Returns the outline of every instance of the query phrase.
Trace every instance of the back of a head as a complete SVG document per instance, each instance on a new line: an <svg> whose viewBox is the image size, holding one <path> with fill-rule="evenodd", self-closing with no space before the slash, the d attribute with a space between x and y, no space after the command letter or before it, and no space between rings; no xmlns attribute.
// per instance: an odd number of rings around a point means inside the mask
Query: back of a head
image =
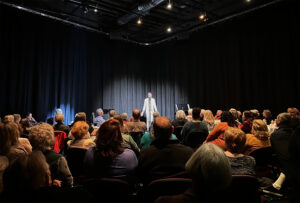
<svg viewBox="0 0 300 203"><path fill-rule="evenodd" d="M153 112L153 117L154 119L160 116L160 113L156 111L157 112Z"/></svg>
<svg viewBox="0 0 300 203"><path fill-rule="evenodd" d="M225 189L230 185L232 176L230 163L223 150L214 144L208 143L198 148L196 152L190 157L185 166L187 173L192 177L194 190L196 191L196 193L200 191L202 195L208 193L215 193L221 191Z"/></svg>
<svg viewBox="0 0 300 203"><path fill-rule="evenodd" d="M236 126L236 122L232 114L233 113L231 113L228 111L223 111L221 115L221 122L227 122L229 126L233 127Z"/></svg>
<svg viewBox="0 0 300 203"><path fill-rule="evenodd" d="M254 117L253 113L250 111L247 110L243 112L244 120L247 121L253 121Z"/></svg>
<svg viewBox="0 0 300 203"><path fill-rule="evenodd" d="M13 122L9 122L7 123L0 123L0 155L6 155L8 152L11 146L15 145L18 141L18 139L20 135L19 129L17 124Z"/></svg>
<svg viewBox="0 0 300 203"><path fill-rule="evenodd" d="M6 115L4 118L3 123L14 122L14 116L12 115Z"/></svg>
<svg viewBox="0 0 300 203"><path fill-rule="evenodd" d="M214 117L212 113L212 111L208 110L207 109L204 113L204 119L203 120L208 123L211 124L212 124L216 121L214 121Z"/></svg>
<svg viewBox="0 0 300 203"><path fill-rule="evenodd" d="M62 109L58 108L57 110L56 108L56 114L63 114Z"/></svg>
<svg viewBox="0 0 300 203"><path fill-rule="evenodd" d="M268 127L266 123L262 120L259 119L255 119L253 122L252 126L251 133L260 139L268 139L269 135Z"/></svg>
<svg viewBox="0 0 300 203"><path fill-rule="evenodd" d="M226 130L224 134L225 143L227 150L231 152L232 153L241 153L244 149L246 141L246 137L245 133L241 130L237 128L233 128L231 127Z"/></svg>
<svg viewBox="0 0 300 203"><path fill-rule="evenodd" d="M14 118L14 122L16 123L20 123L21 119L21 115L19 114L13 114Z"/></svg>
<svg viewBox="0 0 300 203"><path fill-rule="evenodd" d="M102 124L96 134L97 137L95 141L96 145L96 149L100 152L103 158L113 158L124 151L124 149L121 144L122 144L123 139L121 134L120 125L119 121L115 119L110 119Z"/></svg>
<svg viewBox="0 0 300 203"><path fill-rule="evenodd" d="M201 109L198 107L194 107L196 108L193 108L192 114L192 118L195 120L200 120L201 116Z"/></svg>
<svg viewBox="0 0 300 203"><path fill-rule="evenodd" d="M190 108L188 111L188 115L192 116L193 108Z"/></svg>
<svg viewBox="0 0 300 203"><path fill-rule="evenodd" d="M39 188L50 185L50 174L49 167L43 154L39 151L33 151L31 154L22 156L17 159L6 169L3 175L3 183L4 193L15 194L20 195L20 193L24 194L27 192L31 192Z"/></svg>
<svg viewBox="0 0 300 203"><path fill-rule="evenodd" d="M140 118L140 110L138 109L134 109L132 115L132 116L134 119L135 120L139 120Z"/></svg>
<svg viewBox="0 0 300 203"><path fill-rule="evenodd" d="M112 110L109 111L109 117L112 118L113 118L113 117L116 113L116 111L112 109Z"/></svg>
<svg viewBox="0 0 300 203"><path fill-rule="evenodd" d="M172 134L172 125L170 121L167 117L157 117L154 122L153 125L153 129L155 138L161 140L161 141L165 141L169 140Z"/></svg>
<svg viewBox="0 0 300 203"><path fill-rule="evenodd" d="M285 113L281 113L277 116L277 120L279 120L281 126L282 125L289 125L291 122L292 118L290 114L288 113L283 112Z"/></svg>
<svg viewBox="0 0 300 203"><path fill-rule="evenodd" d="M86 123L86 113L84 112L81 112L77 113L75 117L74 122L75 123L78 121L85 121Z"/></svg>
<svg viewBox="0 0 300 203"><path fill-rule="evenodd" d="M239 116L239 115L236 109L230 109L230 112L233 116L234 120L238 120Z"/></svg>
<svg viewBox="0 0 300 203"><path fill-rule="evenodd" d="M25 130L28 128L30 128L30 123L28 119L29 118L23 118L22 120L21 118L20 124L24 131Z"/></svg>
<svg viewBox="0 0 300 203"><path fill-rule="evenodd" d="M260 115L259 111L257 109L253 109L249 111L253 114L254 119L259 119Z"/></svg>
<svg viewBox="0 0 300 203"><path fill-rule="evenodd" d="M115 114L113 118L119 121L119 122L122 128L123 124L123 120L121 115L119 114Z"/></svg>
<svg viewBox="0 0 300 203"><path fill-rule="evenodd" d="M123 121L127 121L128 115L128 114L124 112L124 113L121 114L121 117Z"/></svg>
<svg viewBox="0 0 300 203"><path fill-rule="evenodd" d="M292 119L298 119L300 113L298 109L294 107L291 107L287 109L287 111L291 116Z"/></svg>
<svg viewBox="0 0 300 203"><path fill-rule="evenodd" d="M54 130L52 126L46 123L40 123L32 128L28 136L31 144L34 150L39 150L43 152L48 151L46 150L51 150L53 146L55 141L54 136Z"/></svg>
<svg viewBox="0 0 300 203"><path fill-rule="evenodd" d="M176 113L176 114L175 118L178 119L185 119L186 117L186 115L184 111L182 110L178 110Z"/></svg>
<svg viewBox="0 0 300 203"><path fill-rule="evenodd" d="M71 131L72 134L76 140L82 139L88 132L89 128L89 126L86 122L82 121L79 121L75 123L72 128Z"/></svg>
<svg viewBox="0 0 300 203"><path fill-rule="evenodd" d="M56 122L59 123L63 123L64 122L64 118L63 114L56 114L55 119Z"/></svg>

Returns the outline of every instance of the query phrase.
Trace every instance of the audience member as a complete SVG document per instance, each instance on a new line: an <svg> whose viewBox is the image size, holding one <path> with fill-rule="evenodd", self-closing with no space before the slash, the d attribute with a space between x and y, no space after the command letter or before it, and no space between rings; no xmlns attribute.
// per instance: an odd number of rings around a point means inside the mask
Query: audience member
<svg viewBox="0 0 300 203"><path fill-rule="evenodd" d="M15 123L19 124L21 120L21 118L20 114L13 114L14 120Z"/></svg>
<svg viewBox="0 0 300 203"><path fill-rule="evenodd" d="M172 126L173 124L174 128L179 127L183 127L184 125L187 121L185 112L182 110L178 110L176 113L175 119L172 122Z"/></svg>
<svg viewBox="0 0 300 203"><path fill-rule="evenodd" d="M80 112L76 114L73 122L70 127L71 129L75 123L79 121L82 121L87 122L86 117L86 113L82 112ZM92 133L94 130L92 126L90 124L89 126L89 133ZM73 134L72 136L71 130L68 135L68 138L73 139L74 139Z"/></svg>
<svg viewBox="0 0 300 203"><path fill-rule="evenodd" d="M74 137L74 139L67 142L68 147L71 148L89 149L90 147L94 147L95 146L95 142L90 138L90 134L88 132L89 126L86 122L82 121L77 121L72 128L71 132Z"/></svg>
<svg viewBox="0 0 300 203"><path fill-rule="evenodd" d="M32 113L28 113L26 117L29 121L30 125L30 127L31 127L37 124L37 121L33 118Z"/></svg>
<svg viewBox="0 0 300 203"><path fill-rule="evenodd" d="M244 111L243 114L242 119L243 123L238 127L245 132L247 134L251 132L252 127L252 123L254 119L254 116L252 112L250 111Z"/></svg>
<svg viewBox="0 0 300 203"><path fill-rule="evenodd" d="M21 118L20 125L20 133L21 133L20 137L24 138L28 138L28 135L31 129L30 126L29 120L27 118L23 118L22 120Z"/></svg>
<svg viewBox="0 0 300 203"><path fill-rule="evenodd" d="M232 108L228 111L233 115L234 119L239 126L240 124L238 111L236 109Z"/></svg>
<svg viewBox="0 0 300 203"><path fill-rule="evenodd" d="M210 110L206 110L204 113L204 117L203 120L204 122L207 126L209 133L213 130L215 126L216 126L214 117L211 111Z"/></svg>
<svg viewBox="0 0 300 203"><path fill-rule="evenodd" d="M122 137L120 127L120 123L114 119L110 119L102 124L97 132L97 137L95 141L96 145L95 147L91 147L86 153L84 163L86 170L86 175L92 177L100 177L121 178L125 179L130 180L137 166L138 162L135 154L132 150L122 147L123 138Z"/></svg>
<svg viewBox="0 0 300 203"><path fill-rule="evenodd" d="M222 202L222 196L218 195L224 191L230 185L232 176L230 164L227 158L222 149L213 144L208 143L202 145L190 158L185 165L185 169L192 179L192 187L188 189L185 193L179 195L171 196L164 196L157 199L155 203L163 203L168 202L179 203L188 202L192 203L205 202Z"/></svg>
<svg viewBox="0 0 300 203"><path fill-rule="evenodd" d="M184 172L184 167L186 162L190 157L193 153L192 149L186 146L182 145L176 140L171 140L172 132L172 125L169 119L165 117L159 117L155 119L153 127L155 139L150 146L145 149L141 151L141 154L139 160L138 174L142 182L146 184L153 180L161 178L168 177Z"/></svg>
<svg viewBox="0 0 300 203"><path fill-rule="evenodd" d="M237 128L233 128L231 127L226 130L224 134L226 150L225 153L229 160L231 165L233 175L250 175L254 176L256 175L255 170L255 165L256 163L254 158L250 156L244 155L242 153L244 149L246 141L246 137L245 133L241 130Z"/></svg>
<svg viewBox="0 0 300 203"><path fill-rule="evenodd" d="M38 150L42 151L46 158L48 164L49 164L52 176L53 179L57 179L62 181L63 186L67 186L71 187L73 184L73 178L68 166L67 162L64 156L60 154L56 153L52 150L55 142L54 136L54 132L53 127L46 123L40 123L33 127L32 128L29 134L29 138L30 142L31 143L34 150Z"/></svg>
<svg viewBox="0 0 300 203"><path fill-rule="evenodd" d="M182 137L184 142L186 138L191 132L201 132L205 134L207 137L208 133L208 129L207 126L204 122L200 121L200 115L201 111L200 108L196 107L194 108L193 109L192 116L193 118L191 122L186 122L181 132Z"/></svg>
<svg viewBox="0 0 300 203"><path fill-rule="evenodd" d="M294 129L300 125L300 113L298 109L294 107L290 107L292 108L288 108L287 111L291 116L291 122L290 124L292 127Z"/></svg>
<svg viewBox="0 0 300 203"><path fill-rule="evenodd" d="M132 114L133 120L132 122L127 122L126 126L127 126L129 132L145 132L147 129L146 124L145 122L141 122L140 119L140 110L138 109L134 109Z"/></svg>
<svg viewBox="0 0 300 203"><path fill-rule="evenodd" d="M260 113L257 109L253 109L249 111L252 113L253 117L253 119L260 119Z"/></svg>
<svg viewBox="0 0 300 203"><path fill-rule="evenodd" d="M221 116L223 111L221 110L217 110L216 114L214 119L215 119L216 124L220 123L221 122L220 119L221 121Z"/></svg>
<svg viewBox="0 0 300 203"><path fill-rule="evenodd" d="M212 131L208 136L205 142L209 142L215 144L224 150L226 150L224 139L224 134L226 130L230 127L237 127L236 121L234 119L233 115L228 111L223 111L221 115L221 123L220 123L217 125L215 127Z"/></svg>
<svg viewBox="0 0 300 203"><path fill-rule="evenodd" d="M54 125L54 130L57 131L62 131L66 133L66 135L68 135L70 130L69 126L65 125L64 122L64 118L63 114L56 114L55 118L55 122L58 124Z"/></svg>
<svg viewBox="0 0 300 203"><path fill-rule="evenodd" d="M12 115L6 115L4 118L3 123L15 122L14 121L14 116Z"/></svg>
<svg viewBox="0 0 300 203"><path fill-rule="evenodd" d="M270 125L272 121L272 114L270 110L269 109L265 109L263 112L262 117L263 115L263 121L268 125Z"/></svg>
<svg viewBox="0 0 300 203"><path fill-rule="evenodd" d="M103 108L98 108L96 111L97 115L98 116L94 118L93 123L98 127L100 127L105 121L103 117L104 113L102 109Z"/></svg>
<svg viewBox="0 0 300 203"><path fill-rule="evenodd" d="M117 112L113 109L109 111L109 118L112 119L116 113Z"/></svg>
<svg viewBox="0 0 300 203"><path fill-rule="evenodd" d="M193 120L192 119L192 113L193 109L191 107L188 111L188 116L186 116L186 119L189 121Z"/></svg>
<svg viewBox="0 0 300 203"><path fill-rule="evenodd" d="M123 125L126 125L128 121L127 118L128 120L128 116L126 112L125 112L121 114L121 117L123 121Z"/></svg>
<svg viewBox="0 0 300 203"><path fill-rule="evenodd" d="M246 143L245 154L248 154L255 149L265 146L270 146L270 135L266 123L262 120L257 119L253 121L253 123L251 133L252 134L246 134Z"/></svg>

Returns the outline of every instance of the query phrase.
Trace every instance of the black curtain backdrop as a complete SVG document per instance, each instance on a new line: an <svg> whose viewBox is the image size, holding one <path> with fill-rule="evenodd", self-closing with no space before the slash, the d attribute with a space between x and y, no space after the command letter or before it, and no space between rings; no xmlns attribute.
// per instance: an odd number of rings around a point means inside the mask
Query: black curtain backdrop
<svg viewBox="0 0 300 203"><path fill-rule="evenodd" d="M12 113L21 113L24 117L27 112L32 112L37 119L43 120L54 115L54 110L58 107L63 109L67 122L71 121L75 113L81 111L87 112L88 116L99 107L107 109L114 108L120 113L125 112L131 113L134 108L142 108L143 100L149 90L156 99L159 111L163 115L174 118L175 103L185 103L214 111L234 107L242 110L256 108L260 110L268 108L277 113L284 111L290 106L298 106L300 99L299 93L300 89L299 74L300 62L300 32L299 1L286 1L233 20L203 29L192 34L188 40L180 41L172 41L154 46L144 47L124 42L111 40L105 36L88 32L41 17L30 14L4 6L0 6L0 45L1 49L0 62L1 71L0 82L0 116Z"/></svg>

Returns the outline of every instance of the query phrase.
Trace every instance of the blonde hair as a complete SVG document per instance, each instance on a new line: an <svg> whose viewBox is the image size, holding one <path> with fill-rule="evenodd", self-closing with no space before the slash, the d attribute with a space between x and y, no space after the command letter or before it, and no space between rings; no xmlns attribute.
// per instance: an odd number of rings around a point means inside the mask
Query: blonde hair
<svg viewBox="0 0 300 203"><path fill-rule="evenodd" d="M88 133L89 127L89 126L86 122L82 121L79 121L75 123L71 130L71 132L75 139L82 139L80 138L84 137L84 135Z"/></svg>
<svg viewBox="0 0 300 203"><path fill-rule="evenodd" d="M212 125L213 123L214 125L215 120L214 122L214 117L212 111L208 110L205 110L204 115L204 116L203 120L208 123Z"/></svg>
<svg viewBox="0 0 300 203"><path fill-rule="evenodd" d="M63 123L64 122L64 118L63 114L56 114L55 119L56 122L59 123Z"/></svg>
<svg viewBox="0 0 300 203"><path fill-rule="evenodd" d="M55 142L54 135L54 130L52 126L46 123L41 123L31 128L31 130L28 136L31 144L34 150L40 150L43 152L47 151L48 150L52 150L53 147Z"/></svg>
<svg viewBox="0 0 300 203"><path fill-rule="evenodd" d="M182 110L178 110L176 113L176 114L175 118L177 119L181 119L179 118L184 119L186 118L186 115L184 111Z"/></svg>
<svg viewBox="0 0 300 203"><path fill-rule="evenodd" d="M267 140L269 139L269 135L268 128L266 124L263 120L257 119L255 121L254 119L252 126L251 133L259 139L262 140Z"/></svg>
<svg viewBox="0 0 300 203"><path fill-rule="evenodd" d="M188 115L192 115L193 109L191 107L188 111Z"/></svg>
<svg viewBox="0 0 300 203"><path fill-rule="evenodd" d="M7 115L4 117L4 121L2 122L6 123L10 122L14 122L14 116L12 115Z"/></svg>
<svg viewBox="0 0 300 203"><path fill-rule="evenodd" d="M246 141L246 137L245 133L241 130L237 128L236 128L231 127L227 129L224 134L225 139L225 143L227 150L231 152L232 153L241 153L244 149Z"/></svg>

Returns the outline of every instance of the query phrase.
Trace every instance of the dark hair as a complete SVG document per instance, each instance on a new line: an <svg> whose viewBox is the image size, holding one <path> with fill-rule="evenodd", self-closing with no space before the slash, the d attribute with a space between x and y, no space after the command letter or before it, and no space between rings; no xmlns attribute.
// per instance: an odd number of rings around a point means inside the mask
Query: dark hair
<svg viewBox="0 0 300 203"><path fill-rule="evenodd" d="M140 119L140 110L138 109L134 109L132 115L132 117L136 120Z"/></svg>
<svg viewBox="0 0 300 203"><path fill-rule="evenodd" d="M118 120L114 119L110 119L102 124L96 134L97 137L95 141L96 145L96 152L100 152L101 156L104 158L112 159L113 158L120 154L124 151L124 149L121 144L123 140L120 129L120 124Z"/></svg>
<svg viewBox="0 0 300 203"><path fill-rule="evenodd" d="M195 119L200 120L201 116L200 113L201 115L201 109L199 107L195 107L194 109L193 107L192 114L192 118Z"/></svg>
<svg viewBox="0 0 300 203"><path fill-rule="evenodd" d="M75 123L78 121L82 121L86 122L86 113L82 112L78 112L80 113L77 113L75 117L74 122Z"/></svg>
<svg viewBox="0 0 300 203"><path fill-rule="evenodd" d="M244 121L247 121L252 122L254 119L254 114L250 111L247 110L243 112L244 117Z"/></svg>
<svg viewBox="0 0 300 203"><path fill-rule="evenodd" d="M266 115L264 117L266 120L267 125L271 124L272 118L272 114L270 110L268 109L266 109L262 112Z"/></svg>
<svg viewBox="0 0 300 203"><path fill-rule="evenodd" d="M237 126L237 124L232 114L233 113L231 113L228 111L223 111L221 115L221 122L227 122L229 126L233 127Z"/></svg>
<svg viewBox="0 0 300 203"><path fill-rule="evenodd" d="M119 121L121 127L122 125L123 127L123 120L120 114L116 114L112 117L115 119Z"/></svg>

